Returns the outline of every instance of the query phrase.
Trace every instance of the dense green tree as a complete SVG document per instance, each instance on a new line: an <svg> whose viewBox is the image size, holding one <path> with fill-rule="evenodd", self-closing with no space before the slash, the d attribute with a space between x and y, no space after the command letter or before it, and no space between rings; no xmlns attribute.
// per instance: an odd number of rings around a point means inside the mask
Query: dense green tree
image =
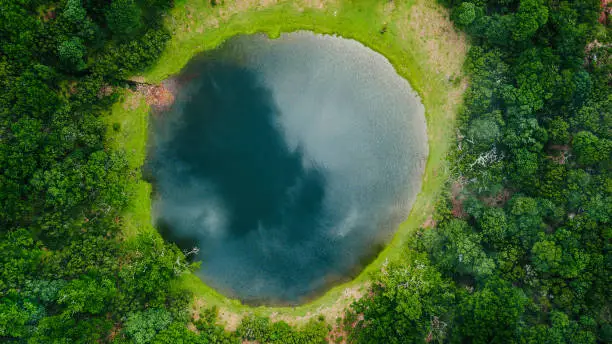
<svg viewBox="0 0 612 344"><path fill-rule="evenodd" d="M7 337L22 338L34 330L32 325L43 316L43 311L41 307L27 301L20 302L16 302L10 298L5 298L0 301L0 337Z"/></svg>
<svg viewBox="0 0 612 344"><path fill-rule="evenodd" d="M81 0L67 0L65 7L61 15L67 20L72 23L79 23L85 20L86 14L86 10L83 8Z"/></svg>
<svg viewBox="0 0 612 344"><path fill-rule="evenodd" d="M131 35L138 31L142 27L141 9L139 8L134 0L113 0L106 12L106 19L109 27L113 34L120 36Z"/></svg>
<svg viewBox="0 0 612 344"><path fill-rule="evenodd" d="M55 302L58 300L60 291L68 282L62 279L56 280L27 280L25 284L24 294L27 298L31 300L35 300L42 304L50 304Z"/></svg>
<svg viewBox="0 0 612 344"><path fill-rule="evenodd" d="M107 125L102 118L122 91L118 81L135 71L150 65L162 50L168 36L160 26L161 16L169 7L169 1L145 1L147 7L141 11L141 4L132 2L124 14L115 5L114 25L121 27L125 13L146 13L149 26L130 32L130 42L119 41L107 25L106 15L112 6L96 1L67 0L58 2L40 1L5 1L0 7L0 164L0 284L0 340L36 343L89 343L107 341L111 332L121 328L128 315L143 312L151 302L173 314L182 312L188 299L188 293L168 289L170 280L187 268L179 250L167 244L173 261L160 264L158 269L142 275L160 287L158 291L148 286L149 294L140 295L138 281L121 278L123 270L156 266L160 255L152 250L143 250L147 254L124 267L123 254L127 248L117 235L122 212L128 197L127 183L131 173L123 153L105 146ZM126 57L123 44L135 47ZM149 243L140 243L136 238L134 246L149 247ZM118 92L101 92L110 89Z"/></svg>
<svg viewBox="0 0 612 344"><path fill-rule="evenodd" d="M506 343L512 340L517 330L518 325L528 303L528 299L521 290L497 278L491 278L486 284L484 288L475 292L463 300L459 306L459 317L462 325L458 328L464 339L474 343Z"/></svg>
<svg viewBox="0 0 612 344"><path fill-rule="evenodd" d="M362 343L404 343L421 342L428 337L441 341L445 339L449 330L448 325L448 315L449 307L453 302L455 297L450 285L429 263L427 258L423 256L416 256L396 266L386 266L374 284L372 296L362 298L353 307L353 314L348 319L347 326L353 328L352 333L353 339Z"/></svg>
<svg viewBox="0 0 612 344"><path fill-rule="evenodd" d="M562 259L563 252L561 247L557 246L554 241L550 241L544 239L544 240L536 242L532 248L533 264L538 270L545 273L550 272L557 269L561 263Z"/></svg>
<svg viewBox="0 0 612 344"><path fill-rule="evenodd" d="M85 277L80 279L71 281L63 288L59 291L58 298L58 303L66 306L66 311L73 314L80 312L84 312L94 314L98 314L108 307L116 291L115 285L111 280L103 279L99 281L88 277Z"/></svg>
<svg viewBox="0 0 612 344"><path fill-rule="evenodd" d="M549 135L551 143L556 144L566 144L569 140L570 135L569 134L569 125L563 118L559 117L555 117L554 119L550 121L547 131Z"/></svg>
<svg viewBox="0 0 612 344"><path fill-rule="evenodd" d="M573 137L572 145L575 153L577 162L582 165L589 166L605 161L609 161L612 153L612 143L608 140L604 139L600 139L592 133L585 131L581 131Z"/></svg>
<svg viewBox="0 0 612 344"><path fill-rule="evenodd" d="M4 292L17 289L26 282L27 276L32 276L36 271L42 257L43 253L40 249L40 244L33 239L31 233L25 229L21 228L6 234L0 234L0 251L3 253L0 256L0 265L3 267L0 270L0 287Z"/></svg>
<svg viewBox="0 0 612 344"><path fill-rule="evenodd" d="M494 120L486 118L481 120L480 118L473 121L470 125L468 132L468 137L473 140L476 147L481 147L479 146L490 148L501 137L501 133L498 124Z"/></svg>
<svg viewBox="0 0 612 344"><path fill-rule="evenodd" d="M160 331L166 328L172 321L172 317L170 313L164 309L147 309L147 310L130 314L124 324L124 330L128 336L137 344L149 343L156 335Z"/></svg>
<svg viewBox="0 0 612 344"><path fill-rule="evenodd" d="M518 149L513 152L513 163L509 172L514 183L519 186L537 186L540 182L537 177L540 166L540 158L538 154L527 149Z"/></svg>
<svg viewBox="0 0 612 344"><path fill-rule="evenodd" d="M480 237L477 233L473 232L467 223L462 220L454 219L445 223L434 231L427 232L424 236L423 242L426 250L432 254L433 261L441 269L448 272L452 271L484 278L492 273L495 268L495 263L486 253L481 243Z"/></svg>
<svg viewBox="0 0 612 344"><path fill-rule="evenodd" d="M36 330L32 335L29 342L38 343L91 343L106 337L113 325L111 321L102 317L91 317L75 318L62 315L46 316L37 323Z"/></svg>
<svg viewBox="0 0 612 344"><path fill-rule="evenodd" d="M478 221L484 241L496 247L502 247L510 235L516 234L511 232L511 226L509 226L504 210L500 208L486 208L483 214Z"/></svg>
<svg viewBox="0 0 612 344"><path fill-rule="evenodd" d="M124 253L130 262L121 268L119 276L119 280L123 289L126 290L131 297L146 301L152 306L159 305L163 305L164 301L172 280L175 276L179 276L184 272L188 271L189 266L186 264L184 254L175 246L165 243L162 239L151 234L146 234L138 239L133 245L125 247Z"/></svg>
<svg viewBox="0 0 612 344"><path fill-rule="evenodd" d="M540 27L542 27L548 21L548 10L543 1L541 0L521 0L519 6L516 16L513 21L512 32L512 37L514 40L521 41L532 37Z"/></svg>
<svg viewBox="0 0 612 344"><path fill-rule="evenodd" d="M283 321L277 322L272 322L267 318L250 315L244 318L236 332L238 336L247 341L256 341L260 343L275 343L279 344L284 343L307 344L322 344L327 342L326 338L329 330L327 326L323 320L311 320L305 325L296 330ZM225 336L221 337L216 336L212 338L218 338L220 343L234 343L234 338Z"/></svg>
<svg viewBox="0 0 612 344"><path fill-rule="evenodd" d="M70 70L78 71L84 69L86 65L83 59L86 53L86 49L79 38L73 37L73 38L63 41L59 44L57 49L59 58L63 65Z"/></svg>
<svg viewBox="0 0 612 344"><path fill-rule="evenodd" d="M457 24L464 26L471 24L476 18L476 5L471 2L462 2L460 6L455 9L453 15Z"/></svg>
<svg viewBox="0 0 612 344"><path fill-rule="evenodd" d="M178 322L172 322L167 328L163 330L154 337L151 343L156 344L206 344L210 343L206 338L199 336L195 333L186 328L185 324Z"/></svg>

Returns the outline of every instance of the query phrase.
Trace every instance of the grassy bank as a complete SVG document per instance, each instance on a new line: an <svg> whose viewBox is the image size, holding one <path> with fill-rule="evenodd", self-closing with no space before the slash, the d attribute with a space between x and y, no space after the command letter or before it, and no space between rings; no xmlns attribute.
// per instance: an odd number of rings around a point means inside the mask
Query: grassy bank
<svg viewBox="0 0 612 344"><path fill-rule="evenodd" d="M233 35L263 32L273 37L283 32L309 30L319 33L334 34L357 40L387 57L399 73L408 80L421 97L426 110L430 151L425 171L423 187L409 217L400 227L391 243L356 279L333 288L320 298L299 307L249 307L224 297L203 283L194 275L186 275L177 282L177 287L185 287L195 293L194 307L218 305L223 319L230 328L234 327L241 315L248 312L285 320L291 323L303 321L322 313L332 322L352 300L363 292L371 273L380 269L385 262L401 255L403 243L430 215L438 193L448 176L444 158L454 133L453 121L466 82L460 80L461 68L467 47L464 38L455 32L444 10L427 0L399 1L361 0L313 0L291 1L257 0L232 1L226 0L224 5L211 7L208 1L180 1L165 22L173 33L172 40L156 66L141 77L150 82L158 82L177 72L198 52L214 48ZM117 104L108 119L109 124L120 123L122 129L112 132L110 143L125 150L133 168L138 169L144 161L148 107L138 94L126 93L124 103ZM150 223L150 185L134 175L132 203L123 220L126 238L140 232L154 230Z"/></svg>

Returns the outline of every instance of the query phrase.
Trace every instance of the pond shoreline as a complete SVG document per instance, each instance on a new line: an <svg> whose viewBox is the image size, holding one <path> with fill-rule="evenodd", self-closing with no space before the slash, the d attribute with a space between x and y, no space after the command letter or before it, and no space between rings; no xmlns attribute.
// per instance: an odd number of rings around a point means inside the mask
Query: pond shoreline
<svg viewBox="0 0 612 344"><path fill-rule="evenodd" d="M324 34L333 34L356 40L386 57L400 75L406 78L421 97L425 108L428 127L429 153L421 190L407 220L401 225L392 241L355 279L328 290L324 295L298 307L250 307L228 299L204 284L193 274L185 275L177 283L177 287L190 289L196 294L195 308L215 305L220 307L220 316L230 328L242 314L253 313L287 321L291 323L301 323L320 313L333 322L347 305L366 291L370 274L378 271L389 261L400 257L405 242L430 216L434 203L448 176L448 170L445 164L445 156L454 135L453 118L459 106L466 81L452 82L461 78L461 66L467 47L464 38L455 32L446 12L437 5L421 0L408 4L399 4L390 10L383 4L364 3L360 6L333 0L327 7L299 11L289 4L283 3L264 8L255 7L238 10L230 16L220 14L220 9L212 9L205 5L187 2L177 5L169 25L174 32L172 41L156 67L143 76L146 81L156 83L175 73L196 53L214 48L226 39L235 35L262 32L276 38L282 32L306 30ZM126 218L133 218L133 223L127 225L129 235L153 230L145 215L150 212L150 200L147 191L151 187L138 181L135 204ZM141 152L145 149L146 137L145 133L138 141L125 147ZM194 29L193 13L204 13L207 18L198 23L205 29ZM119 117L129 115L125 110L115 110L112 115ZM379 28L387 22L393 22L382 35ZM146 113L146 105L140 105L139 114ZM141 122L135 130L142 133ZM365 11L377 17L364 16ZM132 213L140 214L137 219Z"/></svg>
<svg viewBox="0 0 612 344"><path fill-rule="evenodd" d="M200 248L202 265L196 273L222 293L250 305L298 305L346 279L345 274L355 275L356 266L366 266L375 246L385 244L409 212L420 186L424 166L421 162L428 152L423 105L407 81L399 76L387 59L354 40L299 31L271 39L262 34L236 36L215 50L195 56L180 73L172 78L182 85L175 105L163 111L158 105L150 118L150 157L147 162L155 176L153 186L159 192L154 196L155 222L166 224L171 233L166 240Z"/></svg>

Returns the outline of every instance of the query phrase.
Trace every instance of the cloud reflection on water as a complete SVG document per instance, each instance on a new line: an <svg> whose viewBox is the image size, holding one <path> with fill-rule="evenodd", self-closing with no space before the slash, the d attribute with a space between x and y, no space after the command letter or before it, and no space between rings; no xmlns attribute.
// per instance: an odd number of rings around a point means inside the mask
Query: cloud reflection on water
<svg viewBox="0 0 612 344"><path fill-rule="evenodd" d="M381 241L387 240L400 221L406 217L421 183L422 162L427 152L423 108L405 80L401 79L384 58L354 41L300 32L282 35L280 39L270 40L260 35L235 37L218 50L194 59L181 74L190 76L184 84L172 109L152 119L149 166L157 192L154 202L154 214L158 223L164 224L171 239L200 247L201 278L225 294L248 302L295 303L324 289L329 283L352 274Z"/></svg>

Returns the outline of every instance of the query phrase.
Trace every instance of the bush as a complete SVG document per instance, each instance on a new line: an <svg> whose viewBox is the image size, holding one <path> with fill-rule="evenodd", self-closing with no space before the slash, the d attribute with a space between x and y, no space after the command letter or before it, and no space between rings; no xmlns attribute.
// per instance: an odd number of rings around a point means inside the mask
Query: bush
<svg viewBox="0 0 612 344"><path fill-rule="evenodd" d="M84 69L86 65L83 59L86 53L86 49L79 38L73 36L73 38L63 41L59 44L57 51L60 61L65 68L69 70L79 71Z"/></svg>
<svg viewBox="0 0 612 344"><path fill-rule="evenodd" d="M169 312L164 309L147 309L149 310L130 314L125 324L124 332L137 344L149 343L157 333L167 327L171 323L172 318Z"/></svg>
<svg viewBox="0 0 612 344"><path fill-rule="evenodd" d="M460 6L455 9L453 16L457 24L464 26L470 25L476 18L476 7L473 3L469 2L463 2Z"/></svg>
<svg viewBox="0 0 612 344"><path fill-rule="evenodd" d="M606 160L610 158L610 151L612 147L609 140L601 140L591 132L583 131L576 134L573 139L573 146L577 162L582 165L590 166Z"/></svg>
<svg viewBox="0 0 612 344"><path fill-rule="evenodd" d="M112 33L118 36L128 36L137 32L142 25L141 18L141 11L134 0L113 0L110 6L106 12L106 18L108 26Z"/></svg>

